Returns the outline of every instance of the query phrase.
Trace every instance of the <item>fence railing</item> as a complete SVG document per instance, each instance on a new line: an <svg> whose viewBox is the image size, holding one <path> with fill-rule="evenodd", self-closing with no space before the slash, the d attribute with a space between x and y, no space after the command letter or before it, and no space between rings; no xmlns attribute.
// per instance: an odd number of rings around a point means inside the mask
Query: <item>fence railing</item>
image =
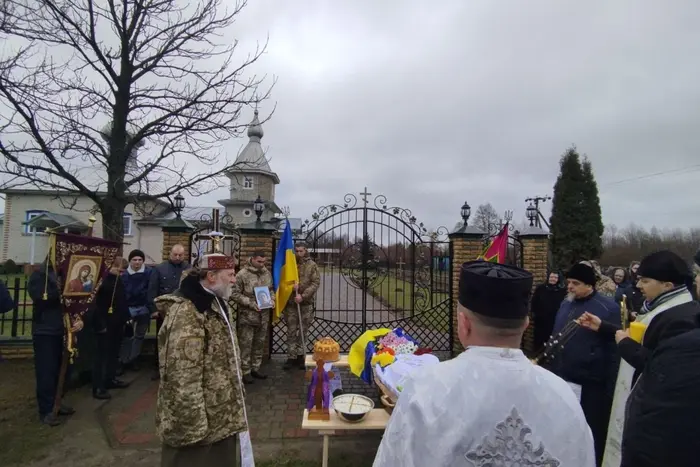
<svg viewBox="0 0 700 467"><path fill-rule="evenodd" d="M0 341L6 340L31 339L33 307L31 299L28 294L27 287L27 276L12 277L1 279L5 284L14 302L15 309L7 313L0 314Z"/></svg>

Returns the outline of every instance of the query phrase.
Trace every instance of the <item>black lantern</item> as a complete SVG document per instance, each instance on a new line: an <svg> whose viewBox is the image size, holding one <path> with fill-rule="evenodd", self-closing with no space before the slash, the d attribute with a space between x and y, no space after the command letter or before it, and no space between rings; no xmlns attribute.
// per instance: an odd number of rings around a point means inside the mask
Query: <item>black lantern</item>
<svg viewBox="0 0 700 467"><path fill-rule="evenodd" d="M471 209L469 204L465 201L461 208L461 216L463 220L465 226L466 226L471 213Z"/></svg>
<svg viewBox="0 0 700 467"><path fill-rule="evenodd" d="M174 204L173 209L175 211L177 219L178 218L180 218L183 210L185 206L185 200L183 196L179 193L175 196L174 200Z"/></svg>
<svg viewBox="0 0 700 467"><path fill-rule="evenodd" d="M533 226L538 214L537 209L532 203L530 203L526 210L526 216L530 223L531 228Z"/></svg>
<svg viewBox="0 0 700 467"><path fill-rule="evenodd" d="M253 205L253 209L257 217L257 221L260 221L265 208L265 204L263 200L261 199L260 195L258 195L256 200L255 200Z"/></svg>

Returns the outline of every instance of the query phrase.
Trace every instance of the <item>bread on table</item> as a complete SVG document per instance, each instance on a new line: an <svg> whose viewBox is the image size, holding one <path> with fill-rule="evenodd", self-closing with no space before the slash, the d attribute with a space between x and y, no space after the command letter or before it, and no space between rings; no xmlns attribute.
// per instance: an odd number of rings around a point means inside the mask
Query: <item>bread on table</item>
<svg viewBox="0 0 700 467"><path fill-rule="evenodd" d="M313 357L314 361L321 360L328 363L340 360L340 345L333 339L329 337L325 337L318 340L314 345L314 350Z"/></svg>

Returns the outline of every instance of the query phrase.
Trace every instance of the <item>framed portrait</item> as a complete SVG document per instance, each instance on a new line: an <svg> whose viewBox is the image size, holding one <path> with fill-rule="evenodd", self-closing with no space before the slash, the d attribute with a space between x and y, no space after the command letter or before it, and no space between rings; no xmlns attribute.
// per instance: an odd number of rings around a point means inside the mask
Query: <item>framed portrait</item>
<svg viewBox="0 0 700 467"><path fill-rule="evenodd" d="M90 296L93 292L100 274L103 258L99 256L74 255L70 258L63 294L65 296Z"/></svg>
<svg viewBox="0 0 700 467"><path fill-rule="evenodd" d="M254 287L254 291L257 305L260 310L269 309L273 307L273 304L269 288L265 286Z"/></svg>

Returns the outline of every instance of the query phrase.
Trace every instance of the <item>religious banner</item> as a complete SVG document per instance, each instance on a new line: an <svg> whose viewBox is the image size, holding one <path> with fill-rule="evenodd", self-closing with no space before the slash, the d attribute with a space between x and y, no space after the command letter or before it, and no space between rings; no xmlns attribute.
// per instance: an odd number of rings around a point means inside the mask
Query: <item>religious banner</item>
<svg viewBox="0 0 700 467"><path fill-rule="evenodd" d="M95 294L119 253L120 243L95 237L60 233L51 233L49 252L49 258L56 272L59 288L62 292L64 312L74 315L82 316L87 310L94 298Z"/></svg>

